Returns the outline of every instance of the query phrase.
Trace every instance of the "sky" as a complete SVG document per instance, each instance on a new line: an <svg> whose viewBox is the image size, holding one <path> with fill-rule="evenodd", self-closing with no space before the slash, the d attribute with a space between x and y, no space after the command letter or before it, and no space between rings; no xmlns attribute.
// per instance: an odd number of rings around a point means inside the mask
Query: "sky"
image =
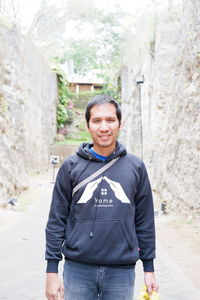
<svg viewBox="0 0 200 300"><path fill-rule="evenodd" d="M1 0L1 11L4 6L7 12L8 12L13 10L13 6L17 12L21 25L24 29L28 28L32 22L35 15L40 6L42 1L48 3L48 5L54 4L62 9L64 3L76 3L77 0L33 0L35 1L29 0L13 0ZM177 3L183 0L87 0L88 7L90 3L94 2L97 7L105 10L112 11L113 7L117 5L122 8L125 12L133 13L144 10L144 8L149 7L156 6L157 8L166 6L170 2ZM79 6L77 9L81 8Z"/></svg>
<svg viewBox="0 0 200 300"><path fill-rule="evenodd" d="M149 5L153 1L151 0L108 0L100 0L102 1L97 0L93 0L98 8L105 8L103 9L108 10L112 11L112 10L115 5L119 5L124 11L128 11L128 12L140 10L144 9L144 7ZM34 17L34 16L39 8L41 3L41 0L15 0L16 5L19 7L20 19L21 26L25 29L30 26ZM60 2L61 6L62 1L58 0L49 0L47 4L56 4L58 7ZM161 2L165 0L161 0L160 0Z"/></svg>
<svg viewBox="0 0 200 300"><path fill-rule="evenodd" d="M22 34L26 35L40 7L42 2L48 3L48 6L53 5L60 9L61 13L65 11L64 4L66 8L69 2L76 11L76 4L78 1L77 9L80 13L81 8L80 6L81 0L22 0L15 0L15 5L17 9L18 19L18 23L20 26ZM173 1L174 2L183 0L109 0L87 0L87 5L86 7L90 7L90 3L94 3L97 8L112 12L115 6L121 7L122 11L126 12L139 15L147 8L153 8L155 5L157 10L159 6L163 7L167 5L169 1ZM49 34L47 30L48 36L54 36L54 31L56 35L58 30L60 37L62 32L62 38L70 38L70 35L75 36L76 34L76 30L74 26L75 21L71 20L67 22L67 27L63 22L63 27L61 22L66 21L66 16L65 19L60 18L57 23L58 13L57 11L55 15L53 21L49 20L48 17L45 20L45 14L42 22L40 17L40 26L44 27L49 29ZM83 32L91 34L92 36L93 31L88 24L83 25L89 27L85 28L82 32L78 32L79 36L83 34ZM11 5L12 0L3 0L6 6ZM44 33L46 32L44 29ZM126 20L123 21L126 22ZM42 31L39 32L42 33Z"/></svg>
<svg viewBox="0 0 200 300"><path fill-rule="evenodd" d="M141 9L150 4L151 0L116 0L108 0L110 1L104 0L100 0L102 1L95 1L97 6L99 6L101 8L111 7L115 5L118 5L124 9L124 10L129 12L134 10Z"/></svg>

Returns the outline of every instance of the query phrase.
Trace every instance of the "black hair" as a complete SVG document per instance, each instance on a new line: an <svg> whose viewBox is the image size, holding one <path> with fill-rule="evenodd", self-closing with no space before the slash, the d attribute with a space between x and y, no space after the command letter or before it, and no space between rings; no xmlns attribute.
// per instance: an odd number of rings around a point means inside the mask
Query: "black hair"
<svg viewBox="0 0 200 300"><path fill-rule="evenodd" d="M87 104L85 112L85 117L87 124L88 128L89 127L90 113L91 108L96 105L105 103L109 103L114 105L116 109L116 114L120 125L121 123L121 115L122 117L121 108L119 102L117 102L114 98L110 96L105 94L100 94L102 95L98 95L92 98Z"/></svg>

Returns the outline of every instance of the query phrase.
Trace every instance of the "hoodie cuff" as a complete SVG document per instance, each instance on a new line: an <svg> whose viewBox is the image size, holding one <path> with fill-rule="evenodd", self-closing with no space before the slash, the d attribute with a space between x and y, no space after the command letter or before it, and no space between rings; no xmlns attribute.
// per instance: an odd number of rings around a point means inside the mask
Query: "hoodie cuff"
<svg viewBox="0 0 200 300"><path fill-rule="evenodd" d="M59 260L48 260L47 263L46 273L58 273L58 268Z"/></svg>
<svg viewBox="0 0 200 300"><path fill-rule="evenodd" d="M143 266L144 272L154 272L154 263L153 259L149 260L143 260L142 263L143 261Z"/></svg>

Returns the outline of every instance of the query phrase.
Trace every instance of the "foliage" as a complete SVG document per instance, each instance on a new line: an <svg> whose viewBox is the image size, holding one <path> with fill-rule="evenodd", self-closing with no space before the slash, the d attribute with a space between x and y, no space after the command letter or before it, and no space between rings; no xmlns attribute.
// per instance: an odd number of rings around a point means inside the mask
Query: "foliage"
<svg viewBox="0 0 200 300"><path fill-rule="evenodd" d="M63 141L57 141L54 143L61 145L78 145L76 146L80 145L81 142L88 142L86 141L90 142L92 140L88 138L88 140L84 139L70 138L68 138Z"/></svg>
<svg viewBox="0 0 200 300"><path fill-rule="evenodd" d="M90 71L95 69L98 68L98 62L96 56L96 46L95 41L91 40L83 40L79 39L79 40L70 39L67 44L68 49L67 53L65 53L63 58L62 60L63 62L69 60L70 62L70 60L74 62L74 72L78 74L85 75Z"/></svg>
<svg viewBox="0 0 200 300"><path fill-rule="evenodd" d="M82 142L87 142L91 141L91 137L89 133L90 132L84 131L82 131L80 130L79 134L74 137L74 139L79 141Z"/></svg>
<svg viewBox="0 0 200 300"><path fill-rule="evenodd" d="M106 94L113 97L115 99L119 101L120 103L121 99L120 97L121 95L121 83L118 77L117 84L112 83L108 75L104 75L106 76L103 76L104 82L103 87L101 91L102 94Z"/></svg>
<svg viewBox="0 0 200 300"><path fill-rule="evenodd" d="M67 97L71 100L72 100L74 107L80 109L85 109L85 107L88 101L95 96L99 94L102 94L102 91L90 92L79 92L78 96L77 98L77 94L74 92L67 91Z"/></svg>
<svg viewBox="0 0 200 300"><path fill-rule="evenodd" d="M57 108L57 127L60 128L64 127L66 124L70 124L73 120L73 114L70 110L69 111L65 105L58 103Z"/></svg>
<svg viewBox="0 0 200 300"><path fill-rule="evenodd" d="M119 100L120 97L119 87L116 80L121 66L121 50L125 28L123 24L127 14L123 12L118 7L111 10L102 9L97 6L95 2L88 3L84 0L84 5L81 0L69 0L67 5L63 7L61 19L63 23L64 14L66 16L68 33L64 34L66 38L63 47L63 54L56 54L58 63L63 63L73 61L74 65L74 72L79 75L88 75L103 78L104 82L103 89L98 92L80 92L77 98L76 93L71 93L67 87L67 79L61 70L56 70L58 77L58 82L59 100L57 108L57 122L58 130L73 121L73 114L69 104L70 100L76 108L83 109L88 101L97 94L101 93L108 94ZM45 22L47 22L47 16L50 16L52 12L57 14L57 6L53 12L53 7L47 3L43 3L35 19L29 32L36 33L40 41L41 27L45 29L41 37L48 34L50 27L42 23L41 15L45 14Z"/></svg>
<svg viewBox="0 0 200 300"><path fill-rule="evenodd" d="M0 96L0 113L3 114L7 112L8 110L8 105L4 97L2 96Z"/></svg>
<svg viewBox="0 0 200 300"><path fill-rule="evenodd" d="M68 102L67 91L68 81L66 76L64 72L56 66L53 67L55 68L51 68L56 72L57 76L58 88L58 95L57 114L57 125L58 129L62 128L67 124L68 124L72 123L73 119L73 113L68 106Z"/></svg>
<svg viewBox="0 0 200 300"><path fill-rule="evenodd" d="M118 87L114 86L112 83L108 82L109 83L105 83L103 86L102 93L105 94L106 94L113 97L114 99L119 100L120 100L119 96L120 96L119 94Z"/></svg>
<svg viewBox="0 0 200 300"><path fill-rule="evenodd" d="M120 56L120 47L121 39L120 34L118 29L119 25L117 21L116 16L110 13L110 14L104 12L98 18L98 23L93 24L93 28L94 32L90 38L71 39L67 41L67 51L64 55L64 60L71 60L74 62L75 72L79 74L84 75L91 71L95 70L99 75L105 74L105 70L118 69L121 61ZM82 22L80 20L80 28ZM96 38L98 35L98 39Z"/></svg>
<svg viewBox="0 0 200 300"><path fill-rule="evenodd" d="M118 11L110 12L105 10L101 11L93 8L93 10L86 12L82 15L73 23L73 27L77 29L77 33L74 34L74 37L66 40L65 52L61 58L61 62L69 61L73 61L74 65L74 70L76 74L83 75L94 74L101 78L107 77L106 83L107 87L114 84L116 80L116 75L119 72L121 64L121 49L123 38L122 20L124 19L124 13Z"/></svg>
<svg viewBox="0 0 200 300"><path fill-rule="evenodd" d="M71 92L68 87L68 81L66 76L64 72L56 65L55 66L51 68L56 72L57 76L58 86L58 93L57 116L57 126L58 130L65 127L67 125L72 123L74 118L73 109L74 108L82 110L84 109L88 101L95 96L101 94L107 94L112 96L117 99L118 99L118 92L116 87L110 83L107 77L105 77L105 83L102 90L91 92L79 92L78 96L75 92ZM86 136L82 136L80 139L82 140L86 137L87 139L87 133ZM70 106L70 104L71 103L74 105Z"/></svg>
<svg viewBox="0 0 200 300"><path fill-rule="evenodd" d="M9 30L13 30L13 26L14 28L13 24L9 21L9 19L4 16L1 15L0 18L0 25L2 25L4 27Z"/></svg>
<svg viewBox="0 0 200 300"><path fill-rule="evenodd" d="M87 126L85 120L79 124L79 131L75 136L74 138L77 140L81 141L82 142L87 142L91 141L91 136L88 130L87 131Z"/></svg>
<svg viewBox="0 0 200 300"><path fill-rule="evenodd" d="M77 131L73 131L73 133L69 135L67 135L67 138L63 141L58 141L55 143L63 144L78 145L82 142L89 142L91 141L91 137L89 131L87 129L86 123L84 119L81 121L82 118L80 118L80 124L78 126Z"/></svg>

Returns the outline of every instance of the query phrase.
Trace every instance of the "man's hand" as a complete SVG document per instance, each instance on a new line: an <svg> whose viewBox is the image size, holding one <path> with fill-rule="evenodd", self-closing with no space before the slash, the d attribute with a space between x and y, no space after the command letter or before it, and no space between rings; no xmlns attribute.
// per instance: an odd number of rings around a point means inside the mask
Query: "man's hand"
<svg viewBox="0 0 200 300"><path fill-rule="evenodd" d="M144 278L145 284L147 287L147 292L149 296L152 296L152 291L158 291L159 287L156 281L155 277L154 272L145 272L144 274Z"/></svg>
<svg viewBox="0 0 200 300"><path fill-rule="evenodd" d="M130 201L126 195L120 183L116 182L111 180L105 176L102 178L107 181L111 188L114 192L116 197L117 198L123 203L130 203Z"/></svg>
<svg viewBox="0 0 200 300"><path fill-rule="evenodd" d="M99 183L101 182L102 178L101 176L100 178L94 181L90 182L86 185L85 189L81 197L77 203L85 203L89 200L90 200L92 196L94 191L98 186Z"/></svg>
<svg viewBox="0 0 200 300"><path fill-rule="evenodd" d="M64 300L64 288L63 284L59 278L57 273L46 273L46 298L49 300Z"/></svg>

